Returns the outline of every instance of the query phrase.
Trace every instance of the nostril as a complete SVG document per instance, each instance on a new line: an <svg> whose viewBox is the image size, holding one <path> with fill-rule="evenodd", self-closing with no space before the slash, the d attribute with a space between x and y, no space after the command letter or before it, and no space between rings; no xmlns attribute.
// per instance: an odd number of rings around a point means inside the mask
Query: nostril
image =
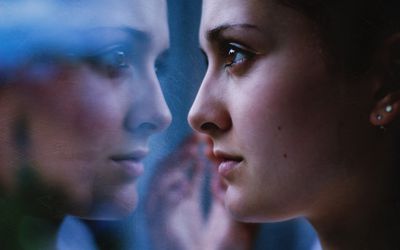
<svg viewBox="0 0 400 250"><path fill-rule="evenodd" d="M167 111L163 112L152 113L148 112L136 111L130 111L126 116L123 123L123 126L125 130L131 133L142 133L151 134L162 131L170 125L172 118L168 109Z"/></svg>
<svg viewBox="0 0 400 250"><path fill-rule="evenodd" d="M153 133L157 131L158 129L158 125L152 122L140 122L142 123L129 122L129 119L127 119L124 124L124 128L131 133Z"/></svg>
<svg viewBox="0 0 400 250"><path fill-rule="evenodd" d="M207 123L203 123L200 127L201 131L205 132L210 131L217 130L219 129L217 125L211 122L205 122Z"/></svg>
<svg viewBox="0 0 400 250"><path fill-rule="evenodd" d="M154 124L149 122L145 122L145 123L140 124L138 128L139 130L152 131L156 131L158 130L158 126Z"/></svg>

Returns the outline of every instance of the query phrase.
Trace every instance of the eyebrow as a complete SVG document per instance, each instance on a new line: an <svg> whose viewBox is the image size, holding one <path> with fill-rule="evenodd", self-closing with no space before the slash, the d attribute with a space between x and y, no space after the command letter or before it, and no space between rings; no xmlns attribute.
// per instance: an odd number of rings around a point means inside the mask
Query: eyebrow
<svg viewBox="0 0 400 250"><path fill-rule="evenodd" d="M255 25L244 23L242 24L226 24L218 26L206 32L206 36L207 40L211 41L220 40L222 36L223 32L228 31L226 30L244 29L248 29L255 30L259 32L261 32L259 28Z"/></svg>
<svg viewBox="0 0 400 250"><path fill-rule="evenodd" d="M144 31L130 27L123 26L119 27L111 27L107 26L103 27L97 27L91 28L87 30L80 30L85 33L82 35L95 42L99 40L107 40L112 41L116 37L117 37L134 41L138 41L144 44L148 44L151 42L151 38L150 34Z"/></svg>
<svg viewBox="0 0 400 250"><path fill-rule="evenodd" d="M122 27L117 29L120 30L127 34L131 37L138 40L142 41L144 43L149 43L151 40L150 35L144 31L136 29L129 27Z"/></svg>
<svg viewBox="0 0 400 250"><path fill-rule="evenodd" d="M101 26L92 28L86 32L87 36L86 41L88 47L84 48L84 52L96 53L97 51L116 43L131 44L135 44L135 48L141 50L147 50L154 42L152 35L144 30L141 30L134 27L124 26L111 27L109 26ZM163 44L162 50L163 50L169 47L164 48Z"/></svg>
<svg viewBox="0 0 400 250"><path fill-rule="evenodd" d="M115 32L122 32L119 34L124 34L128 36L131 39L142 41L144 43L148 43L152 40L151 39L150 35L146 32L141 30L130 27L123 26L119 27L110 27L106 26L108 27L98 27L94 28L89 32L94 32L94 36L101 34L107 33L114 34L118 34Z"/></svg>
<svg viewBox="0 0 400 250"><path fill-rule="evenodd" d="M141 30L129 27L120 27L122 28L117 28L126 34L135 41L139 41L143 45L147 46L157 41L154 38L151 33ZM160 54L167 54L166 56L167 58L170 50L170 46L169 39L168 39L166 44L162 44L162 48Z"/></svg>

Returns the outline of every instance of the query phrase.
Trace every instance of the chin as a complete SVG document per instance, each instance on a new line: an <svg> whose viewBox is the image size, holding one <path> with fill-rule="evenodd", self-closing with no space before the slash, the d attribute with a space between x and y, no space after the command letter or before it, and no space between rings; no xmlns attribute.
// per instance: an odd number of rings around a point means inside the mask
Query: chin
<svg viewBox="0 0 400 250"><path fill-rule="evenodd" d="M94 220L120 220L125 218L131 215L135 209L137 205L137 196L136 191L131 192L121 192L114 195L110 197L100 199L93 202L92 207L88 213L80 216L78 216L85 219Z"/></svg>
<svg viewBox="0 0 400 250"><path fill-rule="evenodd" d="M291 219L291 218L283 216L277 213L270 212L267 210L259 209L262 207L255 204L256 205L245 204L247 205L242 204L238 204L226 202L226 207L229 212L231 216L235 220L242 222L253 223L272 223L285 221Z"/></svg>
<svg viewBox="0 0 400 250"><path fill-rule="evenodd" d="M235 220L242 222L252 222L250 223L257 222L262 222L259 217L258 219L251 210L247 206L243 206L243 204L240 205L226 201L226 205L225 203L226 208L231 216Z"/></svg>
<svg viewBox="0 0 400 250"><path fill-rule="evenodd" d="M90 220L109 220L107 221L119 220L123 219L131 215L135 209L136 207L136 202L125 203L121 204L112 204L108 202L105 202L101 204L96 204L95 209L88 214L87 215L79 216L79 217Z"/></svg>
<svg viewBox="0 0 400 250"><path fill-rule="evenodd" d="M252 197L244 195L240 192L232 187L233 186L228 186L228 188L225 194L225 200L224 198L225 206L226 208L232 217L236 220L244 222L253 222L254 206L252 206L250 200L248 199Z"/></svg>
<svg viewBox="0 0 400 250"><path fill-rule="evenodd" d="M231 187L226 191L225 202L225 206L228 211L233 218L238 221L245 222L253 223L276 222L284 221L290 219L282 214L282 210L280 207L276 207L272 208L264 199L264 201L259 197L252 196L248 194L245 194Z"/></svg>

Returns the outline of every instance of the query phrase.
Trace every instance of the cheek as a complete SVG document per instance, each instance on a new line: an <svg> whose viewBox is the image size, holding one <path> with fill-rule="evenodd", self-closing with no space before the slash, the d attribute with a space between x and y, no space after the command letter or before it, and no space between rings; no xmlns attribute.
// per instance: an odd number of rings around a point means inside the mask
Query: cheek
<svg viewBox="0 0 400 250"><path fill-rule="evenodd" d="M66 195L77 207L90 203L94 183L99 171L105 168L111 149L120 143L123 120L126 106L121 94L113 88L110 82L90 79L85 80L52 83L46 86L30 88L22 98L25 98L26 106L24 110L27 116L30 156L35 164L35 169L44 183Z"/></svg>
<svg viewBox="0 0 400 250"><path fill-rule="evenodd" d="M31 120L39 122L43 126L50 127L51 130L58 130L65 133L78 135L87 138L93 136L101 136L107 134L107 131L113 131L119 129L122 125L123 113L125 112L123 104L123 99L115 89L113 89L111 83L104 80L86 77L81 79L53 84L47 87L33 89L30 95L31 105L28 109L32 111Z"/></svg>
<svg viewBox="0 0 400 250"><path fill-rule="evenodd" d="M233 119L239 123L239 130L243 135L243 139L259 143L259 149L264 148L271 152L279 158L285 159L289 158L289 154L299 150L298 145L305 145L318 148L319 146L328 144L332 145L332 137L337 136L337 127L340 122L340 114L344 111L340 94L340 84L333 81L333 77L329 75L324 67L310 66L315 61L305 62L298 60L282 60L287 58L283 56L283 59L279 58L266 63L262 66L267 70L255 72L253 77L243 83L248 85L235 90L240 96L236 97L233 112Z"/></svg>
<svg viewBox="0 0 400 250"><path fill-rule="evenodd" d="M232 119L235 124L236 139L249 164L249 171L244 179L252 179L255 184L252 193L257 193L263 197L268 196L267 200L271 201L276 198L284 202L290 200L293 208L298 201L309 199L311 194L323 187L324 183L337 177L340 171L334 164L340 160L341 155L339 139L339 133L343 108L340 102L340 93L338 85L328 81L325 73L317 72L309 74L313 76L294 74L281 74L275 69L276 73L272 73L261 81L253 80L254 88L249 87L244 90L237 91L241 96L235 98L236 102L232 107ZM259 192L259 185L265 187L261 195ZM289 187L286 183L292 183ZM243 184L248 183L244 180Z"/></svg>
<svg viewBox="0 0 400 250"><path fill-rule="evenodd" d="M73 130L85 137L94 136L94 137L101 136L99 137L105 136L109 133L117 133L122 129L123 123L123 115L124 113L116 97L106 93L101 93L101 94L88 97L88 96L83 97L79 102L75 103L72 113L70 113L63 119L66 119L66 123L70 122Z"/></svg>

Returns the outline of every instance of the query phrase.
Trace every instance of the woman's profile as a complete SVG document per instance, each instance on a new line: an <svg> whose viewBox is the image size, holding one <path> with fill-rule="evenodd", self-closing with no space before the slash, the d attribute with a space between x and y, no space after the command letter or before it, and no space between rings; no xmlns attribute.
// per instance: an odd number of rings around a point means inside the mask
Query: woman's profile
<svg viewBox="0 0 400 250"><path fill-rule="evenodd" d="M149 152L148 140L151 135L166 128L171 120L171 115L163 97L156 74L156 63L170 44L166 14L166 2L162 0L137 0L131 1L119 0L115 1L78 1L58 2L38 1L35 9L28 1L6 2L0 6L9 17L1 19L1 36L7 39L0 51L5 58L14 60L4 60L0 63L3 67L0 88L0 176L2 221L1 226L1 247L5 249L54 249L52 238L46 239L46 233L51 236L66 214L91 219L114 219L129 215L136 205L136 181L143 171L143 160ZM42 221L48 222L45 227Z"/></svg>
<svg viewBox="0 0 400 250"><path fill-rule="evenodd" d="M227 185L224 205L237 220L252 222L273 222L299 217L306 217L316 229L324 249L398 249L400 245L398 236L399 228L400 199L398 149L399 136L400 28L399 3L395 1L338 1L254 0L248 1L204 0L200 32L200 44L208 60L208 69L189 115L189 121L193 128L210 136L213 142L213 152L219 163L218 171Z"/></svg>

